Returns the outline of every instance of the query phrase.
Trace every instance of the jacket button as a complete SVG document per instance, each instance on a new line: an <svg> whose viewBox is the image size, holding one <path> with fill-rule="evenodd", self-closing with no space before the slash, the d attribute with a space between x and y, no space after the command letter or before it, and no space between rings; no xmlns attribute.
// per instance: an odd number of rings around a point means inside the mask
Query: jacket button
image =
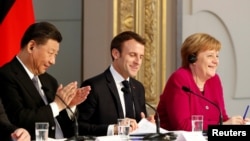
<svg viewBox="0 0 250 141"><path fill-rule="evenodd" d="M205 106L205 109L208 110L209 110L209 106Z"/></svg>
<svg viewBox="0 0 250 141"><path fill-rule="evenodd" d="M55 130L55 126L52 126L51 129L54 130Z"/></svg>

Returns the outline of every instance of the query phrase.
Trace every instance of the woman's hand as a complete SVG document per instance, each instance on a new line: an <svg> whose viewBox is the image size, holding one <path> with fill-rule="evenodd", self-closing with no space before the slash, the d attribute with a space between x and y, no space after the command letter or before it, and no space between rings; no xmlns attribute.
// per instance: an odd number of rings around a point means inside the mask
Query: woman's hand
<svg viewBox="0 0 250 141"><path fill-rule="evenodd" d="M227 125L231 125L229 124L234 125L244 125L245 123L245 121L244 121L242 116L234 116L232 117L228 120L224 122L223 123L223 124Z"/></svg>

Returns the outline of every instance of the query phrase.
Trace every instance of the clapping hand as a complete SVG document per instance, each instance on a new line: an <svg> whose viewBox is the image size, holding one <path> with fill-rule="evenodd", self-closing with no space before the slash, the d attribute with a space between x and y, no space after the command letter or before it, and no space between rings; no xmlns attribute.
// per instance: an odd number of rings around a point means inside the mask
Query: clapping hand
<svg viewBox="0 0 250 141"><path fill-rule="evenodd" d="M78 88L76 91L76 93L74 97L71 101L69 105L71 107L79 104L86 100L89 93L90 93L91 87L89 86L84 86L86 87Z"/></svg>
<svg viewBox="0 0 250 141"><path fill-rule="evenodd" d="M67 85L63 87L62 84L60 84L57 90L56 96L55 98L55 102L56 102L58 106L60 111L66 108L66 104L67 105L70 107L76 106L77 105L81 103L85 100L86 100L87 96L89 93L91 89L90 86L83 87L81 88L77 88L77 82L72 82Z"/></svg>

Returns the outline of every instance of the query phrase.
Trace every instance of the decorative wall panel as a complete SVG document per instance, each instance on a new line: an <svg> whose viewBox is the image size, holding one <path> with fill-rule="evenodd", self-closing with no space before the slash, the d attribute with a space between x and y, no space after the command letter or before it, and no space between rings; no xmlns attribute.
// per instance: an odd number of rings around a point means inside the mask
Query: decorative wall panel
<svg viewBox="0 0 250 141"><path fill-rule="evenodd" d="M115 35L123 31L128 30L134 31L143 36L146 40L145 54L142 66L136 78L137 79L142 82L145 88L146 92L146 100L150 103L156 105L158 104L159 98L165 84L166 78L165 73L166 75L166 57L165 59L166 51L166 1L165 0L114 0L114 35Z"/></svg>

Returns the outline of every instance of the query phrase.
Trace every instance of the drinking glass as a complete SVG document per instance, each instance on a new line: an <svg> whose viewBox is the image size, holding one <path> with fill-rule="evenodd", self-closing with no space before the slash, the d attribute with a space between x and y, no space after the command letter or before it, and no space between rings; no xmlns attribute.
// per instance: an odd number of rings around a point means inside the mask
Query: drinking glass
<svg viewBox="0 0 250 141"><path fill-rule="evenodd" d="M203 115L192 115L191 123L192 125L192 132L201 132L202 134L203 128Z"/></svg>
<svg viewBox="0 0 250 141"><path fill-rule="evenodd" d="M118 119L117 123L118 121L118 137L119 135L121 139L124 140L128 140L129 138L130 123L129 119L124 118L122 119Z"/></svg>
<svg viewBox="0 0 250 141"><path fill-rule="evenodd" d="M36 137L36 141L48 141L48 135L49 123L47 122L36 122L35 125L35 131Z"/></svg>

